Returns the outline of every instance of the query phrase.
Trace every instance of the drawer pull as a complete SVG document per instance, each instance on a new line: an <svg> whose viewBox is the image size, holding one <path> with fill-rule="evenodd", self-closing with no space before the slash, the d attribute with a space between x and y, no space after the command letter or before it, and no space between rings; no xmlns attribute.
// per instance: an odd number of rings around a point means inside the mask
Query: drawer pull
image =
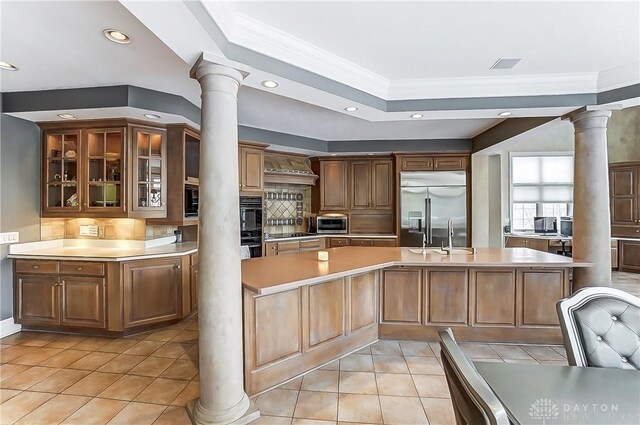
<svg viewBox="0 0 640 425"><path fill-rule="evenodd" d="M83 267L81 266L79 266L75 268L77 269L75 270L79 271L83 270Z"/></svg>
<svg viewBox="0 0 640 425"><path fill-rule="evenodd" d="M38 269L39 267L39 265L35 265L34 264L33 269Z"/></svg>
<svg viewBox="0 0 640 425"><path fill-rule="evenodd" d="M176 265L176 269L181 269L181 265L177 264L179 265Z"/></svg>

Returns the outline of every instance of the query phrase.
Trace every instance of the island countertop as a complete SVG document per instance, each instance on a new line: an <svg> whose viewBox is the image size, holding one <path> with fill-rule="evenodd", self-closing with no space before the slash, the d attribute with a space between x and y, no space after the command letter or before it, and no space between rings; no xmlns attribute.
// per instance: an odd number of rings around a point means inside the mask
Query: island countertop
<svg viewBox="0 0 640 425"><path fill-rule="evenodd" d="M306 252L294 254L249 259L242 262L242 281L244 288L259 294L275 293L301 286L360 273L396 266L433 267L462 267L466 268L485 267L508 267L563 268L588 267L593 264L572 258L525 248L480 248L475 255L463 253L455 253L450 256L432 252L421 254L412 253L409 248L355 247L329 248L329 262L317 261L317 252Z"/></svg>

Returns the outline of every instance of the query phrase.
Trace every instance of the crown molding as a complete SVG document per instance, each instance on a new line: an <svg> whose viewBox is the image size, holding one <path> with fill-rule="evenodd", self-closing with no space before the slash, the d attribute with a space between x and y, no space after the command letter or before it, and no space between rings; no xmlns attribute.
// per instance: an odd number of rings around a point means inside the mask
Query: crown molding
<svg viewBox="0 0 640 425"><path fill-rule="evenodd" d="M602 92L607 91L635 84L640 83L640 62L635 62L602 71L598 75L597 87L596 92Z"/></svg>

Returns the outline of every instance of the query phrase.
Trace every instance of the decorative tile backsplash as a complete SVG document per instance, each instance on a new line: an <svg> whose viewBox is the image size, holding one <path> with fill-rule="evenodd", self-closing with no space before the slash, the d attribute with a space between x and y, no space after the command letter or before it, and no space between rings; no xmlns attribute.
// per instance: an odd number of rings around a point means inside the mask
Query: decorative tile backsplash
<svg viewBox="0 0 640 425"><path fill-rule="evenodd" d="M145 219L132 219L128 218L122 219L82 218L41 218L41 240L68 239L96 239L96 237L80 235L80 225L93 225L98 226L98 234L97 239L120 240L141 240L152 239L163 236L172 235L174 231L178 228L174 226L147 226Z"/></svg>
<svg viewBox="0 0 640 425"><path fill-rule="evenodd" d="M303 232L307 230L306 220L311 214L311 186L276 184L265 184L264 201L264 210L265 214L264 231L271 234L280 233Z"/></svg>

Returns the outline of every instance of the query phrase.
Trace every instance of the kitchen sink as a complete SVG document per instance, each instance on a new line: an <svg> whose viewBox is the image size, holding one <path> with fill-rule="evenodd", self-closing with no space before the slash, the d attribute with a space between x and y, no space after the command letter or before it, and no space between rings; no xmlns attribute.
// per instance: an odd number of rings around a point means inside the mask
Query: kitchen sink
<svg viewBox="0 0 640 425"><path fill-rule="evenodd" d="M439 248L425 248L423 249L417 248L415 249L409 249L410 252L416 254L430 254L449 255L448 250L443 250ZM471 247L469 248L453 248L451 254L457 254L476 255L476 248Z"/></svg>

